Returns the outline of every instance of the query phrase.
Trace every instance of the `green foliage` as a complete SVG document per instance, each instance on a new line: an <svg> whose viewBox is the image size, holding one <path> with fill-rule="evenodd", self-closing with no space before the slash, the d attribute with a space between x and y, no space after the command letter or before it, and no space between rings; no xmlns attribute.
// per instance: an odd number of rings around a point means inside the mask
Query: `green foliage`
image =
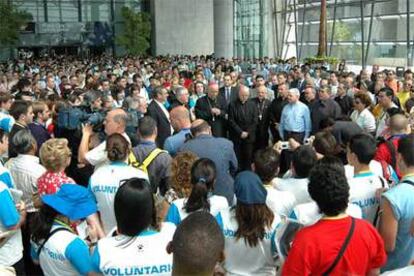
<svg viewBox="0 0 414 276"><path fill-rule="evenodd" d="M135 55L141 55L146 53L150 46L151 23L149 14L142 12L135 12L127 7L123 7L121 13L124 20L124 29L122 34L116 37L116 43L120 46L124 47L128 54Z"/></svg>
<svg viewBox="0 0 414 276"><path fill-rule="evenodd" d="M19 38L19 32L28 22L32 20L32 15L25 11L21 11L17 9L14 5L3 0L1 0L0 3L0 45L5 47L14 45L18 42Z"/></svg>
<svg viewBox="0 0 414 276"><path fill-rule="evenodd" d="M338 60L336 57L320 56L316 56L314 57L309 57L304 59L305 63L314 64L321 64L319 65L328 64L334 65L338 64Z"/></svg>
<svg viewBox="0 0 414 276"><path fill-rule="evenodd" d="M351 41L353 36L352 37L352 33L348 25L345 23L337 21L335 24L334 41L338 42L345 41ZM328 35L329 39L331 37L332 29L332 23L329 23L328 26Z"/></svg>

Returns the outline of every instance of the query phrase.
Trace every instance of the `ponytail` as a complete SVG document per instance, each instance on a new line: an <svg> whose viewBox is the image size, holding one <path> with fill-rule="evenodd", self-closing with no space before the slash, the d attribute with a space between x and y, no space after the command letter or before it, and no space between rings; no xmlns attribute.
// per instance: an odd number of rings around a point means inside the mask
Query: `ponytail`
<svg viewBox="0 0 414 276"><path fill-rule="evenodd" d="M206 180L204 178L200 178L193 186L191 193L184 207L185 211L188 213L195 212L193 211L201 210L210 211L210 204L208 200L208 195L209 189L207 186Z"/></svg>

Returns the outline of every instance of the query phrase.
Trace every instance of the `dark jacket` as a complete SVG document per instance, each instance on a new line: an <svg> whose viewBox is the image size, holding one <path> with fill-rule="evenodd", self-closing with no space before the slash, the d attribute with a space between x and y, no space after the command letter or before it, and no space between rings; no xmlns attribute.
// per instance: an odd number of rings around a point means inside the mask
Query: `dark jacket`
<svg viewBox="0 0 414 276"><path fill-rule="evenodd" d="M158 147L162 148L167 137L171 136L171 127L169 119L166 116L161 108L155 100L154 100L148 105L147 115L151 117L156 121L157 125L157 129L158 133L156 141Z"/></svg>
<svg viewBox="0 0 414 276"><path fill-rule="evenodd" d="M224 138L217 138L210 135L206 135L202 134L188 141L181 147L179 151L189 151L194 153L201 158L209 158L215 163L217 170L217 178L216 183L214 186L214 194L224 196L227 198L229 205L233 205L234 195L234 180L233 178L238 168L238 162L234 150L232 142Z"/></svg>
<svg viewBox="0 0 414 276"><path fill-rule="evenodd" d="M347 116L348 116L352 113L354 105L354 101L353 98L347 95L343 95L345 96L339 96L335 97L335 101L337 102L341 109L342 115Z"/></svg>
<svg viewBox="0 0 414 276"><path fill-rule="evenodd" d="M314 102L310 107L311 114L312 128L312 134L314 134L318 132L320 128L320 122L324 119L330 117L334 119L339 119L341 116L341 109L339 105L335 101L331 99L325 100L321 100L319 99Z"/></svg>
<svg viewBox="0 0 414 276"><path fill-rule="evenodd" d="M256 139L256 130L258 122L258 111L256 105L251 101L247 100L244 104L239 100L232 102L229 106L228 116L229 126L229 137L234 143L239 142L242 140L240 136L243 131L248 132L248 137L243 141L250 143L254 143Z"/></svg>
<svg viewBox="0 0 414 276"><path fill-rule="evenodd" d="M225 99L221 95L217 95L219 96L214 100L210 99L207 95L198 99L195 108L195 112L196 118L204 120L208 122L212 130L213 136L218 137L225 137L226 135L227 122L226 117L227 112ZM216 108L220 109L221 113L219 116L213 116L211 112L211 108Z"/></svg>
<svg viewBox="0 0 414 276"><path fill-rule="evenodd" d="M240 90L239 86L233 87L232 85L230 94L230 99L226 99L225 94L225 88L224 86L219 89L219 95L225 100L226 104L226 108L228 108L229 104L232 102L236 101L238 98L239 88Z"/></svg>

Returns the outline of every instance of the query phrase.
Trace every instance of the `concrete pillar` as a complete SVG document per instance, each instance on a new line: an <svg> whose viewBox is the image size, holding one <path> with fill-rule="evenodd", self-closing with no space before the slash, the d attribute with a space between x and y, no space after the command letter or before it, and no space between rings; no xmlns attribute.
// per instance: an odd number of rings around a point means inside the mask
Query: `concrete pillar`
<svg viewBox="0 0 414 276"><path fill-rule="evenodd" d="M214 51L216 57L222 57L229 58L233 57L234 53L233 44L234 35L234 31L233 24L234 26L233 7L233 0L214 0Z"/></svg>

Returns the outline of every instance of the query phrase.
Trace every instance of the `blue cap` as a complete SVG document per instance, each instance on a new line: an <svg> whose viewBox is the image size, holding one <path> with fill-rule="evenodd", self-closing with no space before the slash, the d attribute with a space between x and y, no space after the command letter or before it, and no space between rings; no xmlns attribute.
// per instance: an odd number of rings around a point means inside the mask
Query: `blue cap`
<svg viewBox="0 0 414 276"><path fill-rule="evenodd" d="M76 184L63 184L57 193L49 195L45 195L41 197L44 204L48 205L54 209L61 214L67 217L72 220L77 220L85 218L93 213L97 212L97 206L95 201L91 193L85 188Z"/></svg>
<svg viewBox="0 0 414 276"><path fill-rule="evenodd" d="M265 204L266 202L267 192L263 185L261 180L258 175L250 171L243 171L236 176L234 184L235 188L235 194L238 201L244 204L250 205L251 204Z"/></svg>

